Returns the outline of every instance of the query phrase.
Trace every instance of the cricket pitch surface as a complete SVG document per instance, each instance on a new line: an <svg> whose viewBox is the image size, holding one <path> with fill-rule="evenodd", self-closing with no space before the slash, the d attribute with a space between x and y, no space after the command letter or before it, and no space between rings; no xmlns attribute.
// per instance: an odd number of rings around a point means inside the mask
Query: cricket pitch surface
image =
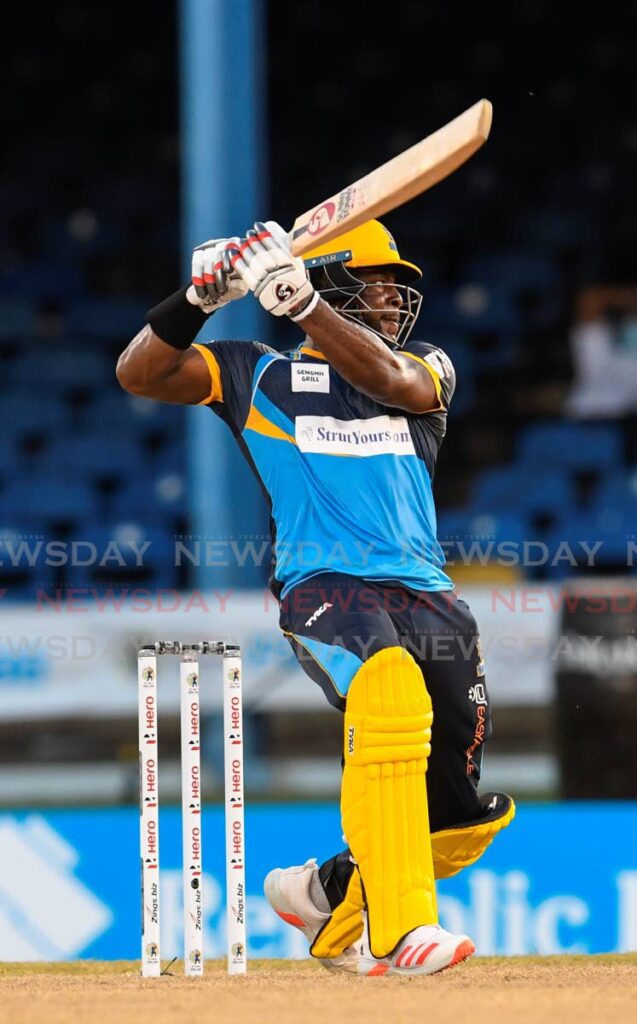
<svg viewBox="0 0 637 1024"><path fill-rule="evenodd" d="M0 963L0 1024L182 1024L185 1020L200 1024L377 1024L466 1024L598 1024L627 1024L637 1019L637 954L599 956L480 958L438 975L410 978L359 978L331 973L312 961L251 961L248 975L228 978L223 961L207 961L203 979L185 979L181 962L172 965L169 974L157 979L141 979L136 962L79 962L59 964Z"/></svg>

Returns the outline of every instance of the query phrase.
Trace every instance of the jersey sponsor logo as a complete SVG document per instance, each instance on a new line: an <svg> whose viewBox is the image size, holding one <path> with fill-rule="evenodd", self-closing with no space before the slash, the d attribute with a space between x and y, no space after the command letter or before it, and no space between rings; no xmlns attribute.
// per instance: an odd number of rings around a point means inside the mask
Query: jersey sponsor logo
<svg viewBox="0 0 637 1024"><path fill-rule="evenodd" d="M330 389L329 366L325 365L305 364L292 363L291 368L291 386L292 392L315 391L313 392L329 393Z"/></svg>
<svg viewBox="0 0 637 1024"><path fill-rule="evenodd" d="M482 683L478 683L469 688L469 700L477 704L486 705L488 702L485 685Z"/></svg>
<svg viewBox="0 0 637 1024"><path fill-rule="evenodd" d="M393 417L383 415L362 420L339 420L332 417L308 416L297 416L295 423L295 437L299 450L309 453L358 456L363 457L387 454L402 455L416 455L408 423L405 417Z"/></svg>
<svg viewBox="0 0 637 1024"><path fill-rule="evenodd" d="M449 358L442 350L437 350L424 357L424 362L428 363L436 372L441 377L450 377L453 372L453 367Z"/></svg>

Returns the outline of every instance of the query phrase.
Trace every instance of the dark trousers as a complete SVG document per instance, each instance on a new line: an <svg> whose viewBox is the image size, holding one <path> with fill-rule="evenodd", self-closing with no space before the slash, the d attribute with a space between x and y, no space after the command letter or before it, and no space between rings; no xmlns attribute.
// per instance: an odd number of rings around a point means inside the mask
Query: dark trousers
<svg viewBox="0 0 637 1024"><path fill-rule="evenodd" d="M322 573L297 586L281 602L280 623L303 669L324 691L331 704L344 712L349 683L362 664L379 650L399 645L411 653L421 670L433 705L432 743L427 770L427 787L431 831L479 819L484 813L477 794L483 747L491 731L490 710L477 625L467 604L452 592L416 592L394 583L381 584L342 574Z"/></svg>

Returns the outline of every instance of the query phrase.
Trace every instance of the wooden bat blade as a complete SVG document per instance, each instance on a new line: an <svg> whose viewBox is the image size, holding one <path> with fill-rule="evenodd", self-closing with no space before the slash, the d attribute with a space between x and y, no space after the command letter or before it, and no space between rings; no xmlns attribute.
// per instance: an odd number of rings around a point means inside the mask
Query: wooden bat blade
<svg viewBox="0 0 637 1024"><path fill-rule="evenodd" d="M489 100L482 99L446 125L296 219L291 232L293 254L298 256L370 219L377 217L403 204L436 184L452 173L479 149L488 138L492 119L492 106Z"/></svg>

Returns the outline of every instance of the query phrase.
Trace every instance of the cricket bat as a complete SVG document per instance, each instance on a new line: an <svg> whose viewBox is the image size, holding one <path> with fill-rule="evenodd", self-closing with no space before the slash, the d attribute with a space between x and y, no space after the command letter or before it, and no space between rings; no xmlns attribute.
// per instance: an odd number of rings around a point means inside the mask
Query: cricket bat
<svg viewBox="0 0 637 1024"><path fill-rule="evenodd" d="M299 256L370 219L377 217L407 202L447 177L476 152L488 138L492 119L492 105L488 99L481 99L446 125L296 219L291 231L292 253Z"/></svg>

